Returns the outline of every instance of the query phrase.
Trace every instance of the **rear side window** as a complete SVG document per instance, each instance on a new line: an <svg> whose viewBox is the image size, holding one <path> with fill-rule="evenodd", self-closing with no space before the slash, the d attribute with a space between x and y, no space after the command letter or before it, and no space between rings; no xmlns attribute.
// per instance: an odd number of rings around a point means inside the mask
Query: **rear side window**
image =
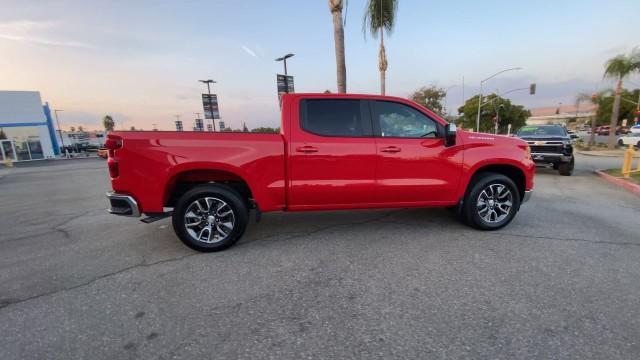
<svg viewBox="0 0 640 360"><path fill-rule="evenodd" d="M344 137L356 137L371 136L371 126L368 119L363 119L362 102L359 100L337 99L307 99L301 101L301 126L304 130L321 136Z"/></svg>

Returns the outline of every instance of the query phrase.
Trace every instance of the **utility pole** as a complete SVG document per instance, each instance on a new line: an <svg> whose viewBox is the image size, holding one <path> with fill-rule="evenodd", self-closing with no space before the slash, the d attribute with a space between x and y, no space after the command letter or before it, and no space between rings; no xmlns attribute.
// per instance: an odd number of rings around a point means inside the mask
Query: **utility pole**
<svg viewBox="0 0 640 360"><path fill-rule="evenodd" d="M54 112L58 129L59 134L61 141L61 142L64 152L66 158L66 151L64 141L62 134L62 130L60 126L58 115L58 111L59 112L65 111L60 109L55 109Z"/></svg>
<svg viewBox="0 0 640 360"><path fill-rule="evenodd" d="M200 80L198 81L207 84L207 88L210 101L211 99L210 83L211 84L216 83L216 81L209 79L207 80ZM213 112L211 111L212 121L213 127L213 131L216 132L215 119L213 119ZM212 109L211 106L209 110L213 110ZM205 116L206 118L206 113Z"/></svg>

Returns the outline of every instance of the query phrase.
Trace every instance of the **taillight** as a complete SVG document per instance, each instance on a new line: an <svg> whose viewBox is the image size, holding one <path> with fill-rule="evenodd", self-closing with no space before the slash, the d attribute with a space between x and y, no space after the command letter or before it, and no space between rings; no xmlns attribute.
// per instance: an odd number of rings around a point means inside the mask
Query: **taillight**
<svg viewBox="0 0 640 360"><path fill-rule="evenodd" d="M113 157L109 157L108 162L107 160L109 172L111 178L117 178L119 175L119 168L118 163Z"/></svg>
<svg viewBox="0 0 640 360"><path fill-rule="evenodd" d="M104 144L105 148L109 149L108 150L109 157L112 158L114 155L114 151L118 149L122 148L122 140L121 138L114 135L108 135L108 137Z"/></svg>

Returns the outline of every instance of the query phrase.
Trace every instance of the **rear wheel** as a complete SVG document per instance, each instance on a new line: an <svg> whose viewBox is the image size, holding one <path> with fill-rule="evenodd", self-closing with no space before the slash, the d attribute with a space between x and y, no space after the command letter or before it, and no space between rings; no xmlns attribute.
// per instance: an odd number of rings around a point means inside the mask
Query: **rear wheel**
<svg viewBox="0 0 640 360"><path fill-rule="evenodd" d="M561 163L558 168L560 175L565 176L571 176L573 172L574 168L574 158L572 157L570 162L566 163Z"/></svg>
<svg viewBox="0 0 640 360"><path fill-rule="evenodd" d="M482 173L475 178L471 184L464 198L462 213L464 219L466 223L476 228L484 230L494 230L502 228L511 222L519 209L520 203L520 195L517 187L511 179L504 175L496 173Z"/></svg>
<svg viewBox="0 0 640 360"><path fill-rule="evenodd" d="M173 214L172 220L175 233L184 244L197 251L210 252L226 249L236 243L244 233L248 222L248 210L246 204L238 193L231 188L220 184L199 185L185 193L178 201Z"/></svg>
<svg viewBox="0 0 640 360"><path fill-rule="evenodd" d="M618 146L624 147L624 143L622 139L619 139L618 142Z"/></svg>

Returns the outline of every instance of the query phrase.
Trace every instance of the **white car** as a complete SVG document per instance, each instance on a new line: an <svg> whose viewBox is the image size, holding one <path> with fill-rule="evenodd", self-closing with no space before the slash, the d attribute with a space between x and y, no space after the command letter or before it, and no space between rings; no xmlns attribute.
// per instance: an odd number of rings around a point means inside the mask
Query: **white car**
<svg viewBox="0 0 640 360"><path fill-rule="evenodd" d="M640 125L635 125L633 126L629 129L631 133L638 134L640 134Z"/></svg>
<svg viewBox="0 0 640 360"><path fill-rule="evenodd" d="M640 148L640 133L632 133L630 132L625 135L621 136L617 139L617 144L620 146L627 146L630 144Z"/></svg>

